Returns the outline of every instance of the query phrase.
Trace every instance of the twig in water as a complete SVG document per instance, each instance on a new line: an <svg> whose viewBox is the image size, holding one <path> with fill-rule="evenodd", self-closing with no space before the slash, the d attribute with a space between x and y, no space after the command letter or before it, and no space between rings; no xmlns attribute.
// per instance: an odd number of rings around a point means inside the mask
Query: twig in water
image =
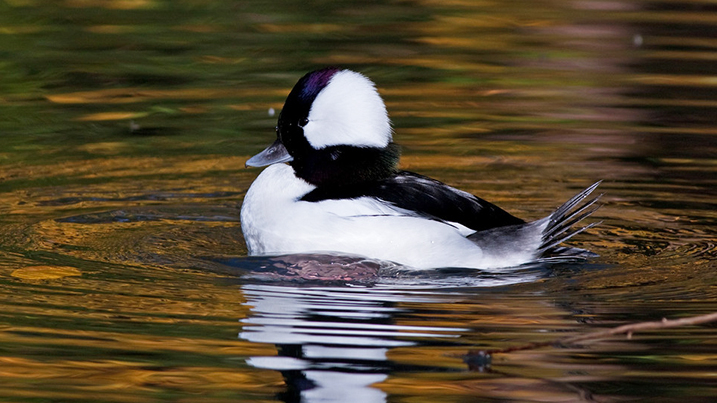
<svg viewBox="0 0 717 403"><path fill-rule="evenodd" d="M530 350L550 346L556 347L578 343L583 343L601 340L615 335L626 334L628 339L631 339L634 333L648 330L663 329L703 324L717 321L717 312L709 314L671 320L664 318L660 321L634 323L620 326L604 330L592 332L580 335L564 337L549 341L530 343L522 345L500 349L486 350L470 350L464 360L470 364L476 360L483 366L489 366L491 356L495 354L507 353L515 351Z"/></svg>

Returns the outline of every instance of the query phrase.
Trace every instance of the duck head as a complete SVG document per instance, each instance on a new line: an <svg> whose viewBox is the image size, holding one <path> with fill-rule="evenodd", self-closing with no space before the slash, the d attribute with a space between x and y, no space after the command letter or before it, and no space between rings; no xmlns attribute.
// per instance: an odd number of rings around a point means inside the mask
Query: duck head
<svg viewBox="0 0 717 403"><path fill-rule="evenodd" d="M398 147L392 141L392 129L385 105L374 85L368 78L357 72L335 68L327 68L311 72L302 77L289 93L278 119L276 142L247 161L245 165L257 167L286 162L292 166L297 177L317 186L339 186L383 178L395 173L399 157Z"/></svg>

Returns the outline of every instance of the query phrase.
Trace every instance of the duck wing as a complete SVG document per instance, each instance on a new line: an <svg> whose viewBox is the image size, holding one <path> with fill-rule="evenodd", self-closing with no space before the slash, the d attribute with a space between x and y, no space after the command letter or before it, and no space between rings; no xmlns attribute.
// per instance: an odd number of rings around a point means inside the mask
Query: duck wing
<svg viewBox="0 0 717 403"><path fill-rule="evenodd" d="M326 200L353 199L364 197L369 197L381 200L403 210L414 212L418 215L433 219L460 224L475 231L481 231L493 228L525 223L525 221L512 215L493 204L471 194L452 187L434 179L411 172L401 171L394 176L376 181L367 182L338 187L319 187L302 197L301 201L318 202Z"/></svg>

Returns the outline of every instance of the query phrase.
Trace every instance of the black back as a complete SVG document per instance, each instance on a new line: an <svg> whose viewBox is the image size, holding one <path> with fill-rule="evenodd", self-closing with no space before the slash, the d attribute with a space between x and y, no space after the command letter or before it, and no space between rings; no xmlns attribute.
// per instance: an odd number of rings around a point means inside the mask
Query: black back
<svg viewBox="0 0 717 403"><path fill-rule="evenodd" d="M509 225L522 224L523 220L512 215L491 203L477 197L451 187L441 182L412 172L400 171L394 175L380 180L353 184L341 187L329 186L319 187L306 195L301 200L311 202L318 202L323 200L352 199L363 197L373 197L389 203L397 207L415 212L419 215L434 219L459 223L476 231L480 231Z"/></svg>

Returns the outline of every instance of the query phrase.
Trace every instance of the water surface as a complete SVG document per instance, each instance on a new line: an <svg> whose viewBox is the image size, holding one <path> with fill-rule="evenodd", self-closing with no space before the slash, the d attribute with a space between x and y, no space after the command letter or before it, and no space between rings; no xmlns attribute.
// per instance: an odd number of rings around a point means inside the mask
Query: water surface
<svg viewBox="0 0 717 403"><path fill-rule="evenodd" d="M717 7L705 1L376 2L267 2L123 0L12 0L0 4L0 261L0 396L9 401L35 402L282 401L289 402L640 401L709 402L717 395L715 325L670 329L592 343L495 355L488 366L463 360L469 350L493 349L544 341L633 322L685 317L717 311L715 264L717 164L715 66ZM604 205L592 219L604 223L570 242L601 255L588 263L529 267L502 276L456 270L408 275L393 271L372 278L300 281L267 275L268 261L246 258L238 211L244 194L259 170L243 168L246 159L273 141L275 119L290 88L305 72L330 64L361 70L377 83L394 123L396 141L403 146L402 166L470 191L527 220L542 217L582 188L603 178Z"/></svg>

